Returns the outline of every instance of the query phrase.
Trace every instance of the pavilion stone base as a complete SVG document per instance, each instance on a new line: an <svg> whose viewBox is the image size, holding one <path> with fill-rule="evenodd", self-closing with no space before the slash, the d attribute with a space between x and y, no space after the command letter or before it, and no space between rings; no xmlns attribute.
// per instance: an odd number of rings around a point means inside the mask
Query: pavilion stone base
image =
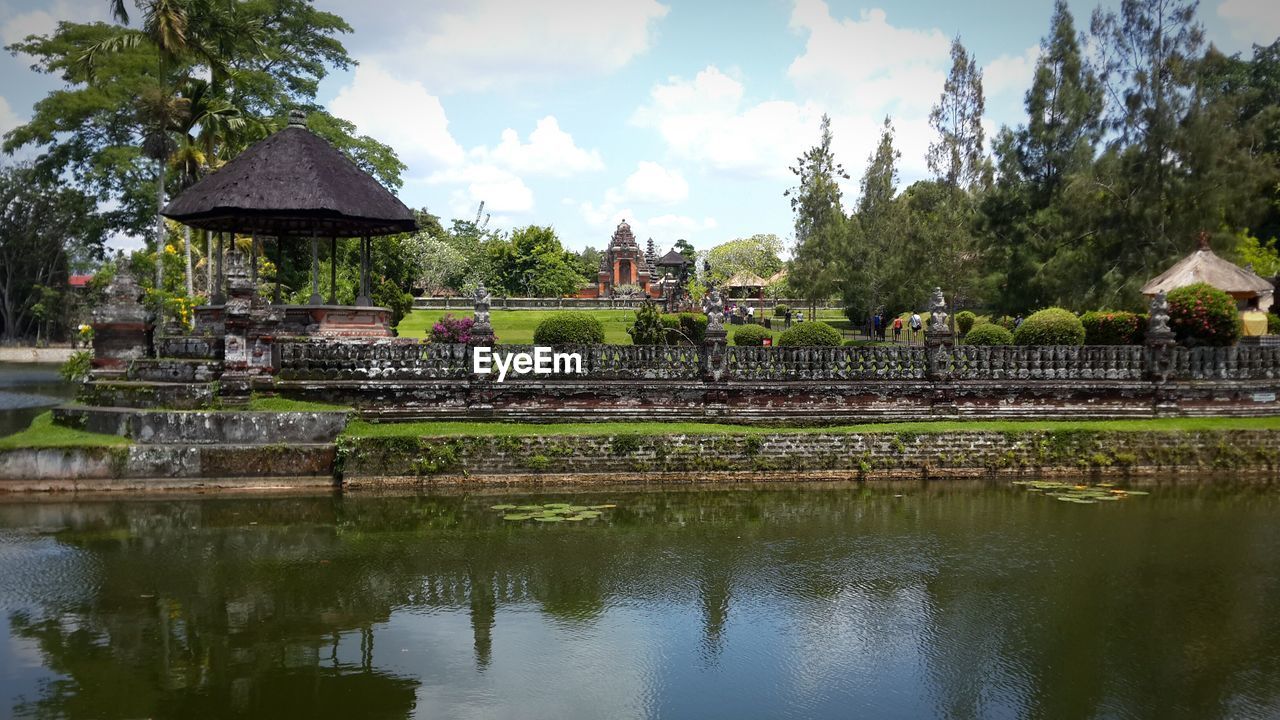
<svg viewBox="0 0 1280 720"><path fill-rule="evenodd" d="M271 329L274 336L353 338L379 338L392 337L391 312L388 308L368 306L316 305L289 305L285 306L271 306L271 310L282 310L278 326ZM194 334L216 336L225 334L225 308L222 304L196 307Z"/></svg>

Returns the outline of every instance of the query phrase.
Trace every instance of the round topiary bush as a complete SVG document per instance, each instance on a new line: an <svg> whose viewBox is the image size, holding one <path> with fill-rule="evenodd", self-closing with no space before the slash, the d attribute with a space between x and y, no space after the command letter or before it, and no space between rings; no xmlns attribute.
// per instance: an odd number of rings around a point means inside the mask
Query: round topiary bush
<svg viewBox="0 0 1280 720"><path fill-rule="evenodd" d="M1122 345L1141 344L1145 331L1145 320L1139 315L1131 312L1103 310L1086 312L1079 318L1085 330L1085 345Z"/></svg>
<svg viewBox="0 0 1280 720"><path fill-rule="evenodd" d="M787 304L777 304L774 308L774 317L784 317L790 308Z"/></svg>
<svg viewBox="0 0 1280 720"><path fill-rule="evenodd" d="M1267 313L1268 325L1267 334L1272 335L1280 334L1280 316L1275 313L1271 313Z"/></svg>
<svg viewBox="0 0 1280 720"><path fill-rule="evenodd" d="M732 343L737 346L749 346L756 347L763 346L765 338L772 338L772 333L761 326L757 325L745 325L737 328L734 332L732 338Z"/></svg>
<svg viewBox="0 0 1280 720"><path fill-rule="evenodd" d="M1083 345L1085 333L1081 320L1068 310L1054 307L1038 311L1026 318L1013 334L1014 344L1023 345Z"/></svg>
<svg viewBox="0 0 1280 720"><path fill-rule="evenodd" d="M817 346L840 347L842 343L842 337L839 331L826 323L815 321L799 323L783 333L778 339L778 346Z"/></svg>
<svg viewBox="0 0 1280 720"><path fill-rule="evenodd" d="M534 341L535 345L550 346L602 344L605 336L603 326L600 320L586 312L560 312L551 315L539 323L534 332Z"/></svg>
<svg viewBox="0 0 1280 720"><path fill-rule="evenodd" d="M971 311L966 310L958 312L955 316L956 327L961 336L967 335L974 326L977 316Z"/></svg>
<svg viewBox="0 0 1280 720"><path fill-rule="evenodd" d="M1198 283L1172 290L1167 296L1170 319L1169 326L1174 332L1179 343L1191 346L1225 346L1233 344L1240 337L1242 326L1235 302L1228 294L1205 283Z"/></svg>
<svg viewBox="0 0 1280 720"><path fill-rule="evenodd" d="M963 342L967 345L979 346L1008 345L1014 344L1013 334L1005 328L997 324L991 323L982 323L972 328L965 336Z"/></svg>

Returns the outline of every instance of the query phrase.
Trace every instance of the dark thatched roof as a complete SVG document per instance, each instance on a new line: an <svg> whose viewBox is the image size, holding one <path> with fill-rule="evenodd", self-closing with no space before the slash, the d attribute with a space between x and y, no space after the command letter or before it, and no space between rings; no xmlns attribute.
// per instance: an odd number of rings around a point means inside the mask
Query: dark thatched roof
<svg viewBox="0 0 1280 720"><path fill-rule="evenodd" d="M680 266L693 264L685 255L683 255L675 250L671 250L656 261L655 265L662 266Z"/></svg>
<svg viewBox="0 0 1280 720"><path fill-rule="evenodd" d="M287 127L260 141L179 195L166 206L162 215L195 228L246 234L353 237L415 231L417 227L413 214L404 204L328 142L306 129L296 113Z"/></svg>

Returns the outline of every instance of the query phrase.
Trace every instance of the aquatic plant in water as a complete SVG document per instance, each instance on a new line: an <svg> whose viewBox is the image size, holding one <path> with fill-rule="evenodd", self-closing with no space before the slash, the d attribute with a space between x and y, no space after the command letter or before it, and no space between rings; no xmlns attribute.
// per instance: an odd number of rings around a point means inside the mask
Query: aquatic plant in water
<svg viewBox="0 0 1280 720"><path fill-rule="evenodd" d="M1013 481L1012 484L1024 486L1028 492L1037 492L1064 502L1079 504L1095 504L1099 502L1116 501L1127 499L1131 497L1147 495L1147 492L1119 488L1115 488L1112 483L1100 483L1093 485L1056 481Z"/></svg>
<svg viewBox="0 0 1280 720"><path fill-rule="evenodd" d="M604 504L587 506L564 503L546 503L541 505L527 505L499 504L491 506L492 510L503 512L503 519L510 521L532 521L548 523L569 522L577 522L599 518L605 510L617 507L612 504Z"/></svg>

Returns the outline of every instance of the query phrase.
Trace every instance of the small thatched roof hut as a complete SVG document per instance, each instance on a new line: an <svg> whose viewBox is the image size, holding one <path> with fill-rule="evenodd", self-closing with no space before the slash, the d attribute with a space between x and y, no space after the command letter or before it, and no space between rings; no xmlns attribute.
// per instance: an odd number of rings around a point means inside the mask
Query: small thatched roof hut
<svg viewBox="0 0 1280 720"><path fill-rule="evenodd" d="M757 289L762 288L767 284L764 279L752 272L743 270L733 276L724 283L727 288Z"/></svg>
<svg viewBox="0 0 1280 720"><path fill-rule="evenodd" d="M1203 282L1226 292L1239 301L1256 298L1269 300L1274 288L1271 283L1252 272L1236 265L1216 255L1210 248L1207 234L1201 233L1198 249L1144 285L1141 292L1149 298L1160 292L1167 292L1180 287Z"/></svg>
<svg viewBox="0 0 1280 720"><path fill-rule="evenodd" d="M293 112L288 126L254 145L180 194L163 209L164 216L189 226L213 231L281 236L359 237L416 231L417 227L412 212L396 197L325 140L306 129L302 113Z"/></svg>

